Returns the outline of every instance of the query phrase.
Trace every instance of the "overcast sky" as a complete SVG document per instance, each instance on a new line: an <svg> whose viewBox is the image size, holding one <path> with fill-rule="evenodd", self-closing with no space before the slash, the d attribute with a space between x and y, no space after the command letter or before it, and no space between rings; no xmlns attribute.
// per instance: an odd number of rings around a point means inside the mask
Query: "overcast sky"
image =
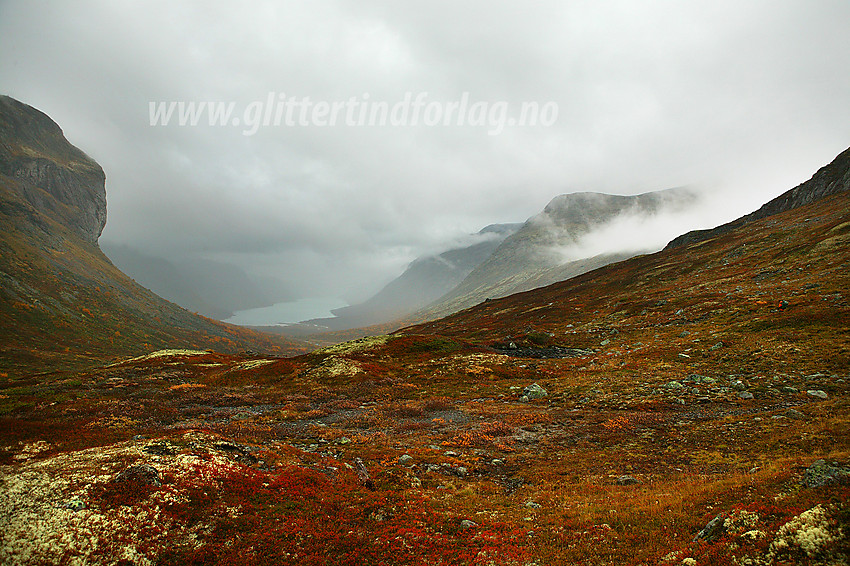
<svg viewBox="0 0 850 566"><path fill-rule="evenodd" d="M703 190L721 204L704 208L705 225L737 217L804 180L850 144L850 4L847 0L755 1L453 1L153 2L0 0L0 90L45 112L60 124L69 140L98 161L107 173L108 223L101 241L124 244L170 259L190 254L237 263L255 274L275 274L310 296L343 295L376 290L414 258L491 223L522 221L541 210L552 197L565 192L590 191L630 194L687 185ZM481 125L265 126L248 136L243 126L150 126L150 102L203 101L235 102L235 117L270 94L334 103L354 97L393 104L411 93L439 103L468 99L515 110L524 102L555 105L558 119L550 125L505 127L498 135Z"/></svg>

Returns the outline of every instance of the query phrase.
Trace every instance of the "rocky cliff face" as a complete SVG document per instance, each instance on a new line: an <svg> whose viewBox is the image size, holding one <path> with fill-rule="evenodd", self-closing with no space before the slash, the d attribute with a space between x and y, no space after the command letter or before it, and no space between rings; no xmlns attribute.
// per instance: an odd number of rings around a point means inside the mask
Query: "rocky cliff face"
<svg viewBox="0 0 850 566"><path fill-rule="evenodd" d="M98 164L66 140L60 127L44 113L7 96L0 96L0 174L14 179L16 183L6 183L16 194L40 213L49 215L78 234L87 242L96 242L106 223L106 211L105 173Z"/></svg>
<svg viewBox="0 0 850 566"><path fill-rule="evenodd" d="M754 212L733 221L708 230L701 230L689 232L676 238L669 243L666 249L690 245L722 235L751 222L809 204L830 195L850 190L850 147L840 154L829 164L818 170L811 179L786 192L765 204Z"/></svg>

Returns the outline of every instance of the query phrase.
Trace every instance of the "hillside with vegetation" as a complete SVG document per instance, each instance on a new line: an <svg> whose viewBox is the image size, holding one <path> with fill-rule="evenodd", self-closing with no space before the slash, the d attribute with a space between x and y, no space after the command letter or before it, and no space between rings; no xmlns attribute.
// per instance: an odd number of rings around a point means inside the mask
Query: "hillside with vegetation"
<svg viewBox="0 0 850 566"><path fill-rule="evenodd" d="M827 177L839 183L823 195L665 250L612 264L557 284L485 302L440 320L291 357L186 347L177 320L160 315L155 343L116 361L112 347L88 351L92 365L82 369L16 357L13 369L0 372L0 562L12 564L446 564L836 565L847 564L850 484L848 381L850 377L850 197L845 153L794 194L805 195ZM98 344L88 332L140 344L142 330L116 318L98 301L119 301L118 277L98 257L93 244L76 243L64 232L47 251L4 227L4 273L55 300L42 309L34 300L3 301L4 315L14 314L3 341L56 352L55 344ZM41 216L18 197L6 197L4 208L38 223ZM153 324L137 301L126 304L142 326ZM75 283L82 273L92 279L111 274L100 286ZM8 175L2 182L7 196L16 181Z"/></svg>

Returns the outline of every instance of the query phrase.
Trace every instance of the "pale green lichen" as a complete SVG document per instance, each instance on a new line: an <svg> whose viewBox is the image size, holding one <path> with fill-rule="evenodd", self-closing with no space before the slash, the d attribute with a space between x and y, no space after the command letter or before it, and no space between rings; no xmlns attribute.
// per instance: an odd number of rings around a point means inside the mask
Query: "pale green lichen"
<svg viewBox="0 0 850 566"><path fill-rule="evenodd" d="M385 344L391 340L394 336L386 335L379 335L377 336L370 336L332 346L321 349L314 352L316 354L348 354L360 352L376 348Z"/></svg>
<svg viewBox="0 0 850 566"><path fill-rule="evenodd" d="M14 456L14 460L26 460L51 449L52 445L45 441L41 440L24 445L19 453Z"/></svg>
<svg viewBox="0 0 850 566"><path fill-rule="evenodd" d="M163 349L145 355L123 360L122 360L106 367L110 367L126 363L130 363L165 357L186 356L196 356L205 355L209 353L208 351L181 349Z"/></svg>
<svg viewBox="0 0 850 566"><path fill-rule="evenodd" d="M322 361L322 363L309 371L308 374L311 377L320 379L323 377L352 377L365 372L356 362L342 358L332 356Z"/></svg>
<svg viewBox="0 0 850 566"><path fill-rule="evenodd" d="M842 560L836 558L834 550L845 537L845 533L832 519L833 509L818 505L798 515L780 527L764 556L756 557L742 557L739 562L744 566L773 566L778 559L792 559L802 551L807 557L819 560L819 563L834 565L847 564ZM761 538L765 535L759 531L750 531L741 536L753 535L746 538Z"/></svg>
<svg viewBox="0 0 850 566"><path fill-rule="evenodd" d="M112 564L125 557L132 558L134 564L150 564L149 560L132 545L116 545L113 541L138 539L155 542L159 536L151 526L168 527L168 519L160 515L161 506L167 491L155 492L143 508L120 507L103 512L90 508L70 510L64 502L89 500L88 493L94 483L109 481L114 474L94 475L93 468L109 468L102 463L129 454L130 446L123 444L106 450L96 449L61 455L15 467L5 466L0 469L0 489L5 495L0 502L0 564ZM71 480L82 486L74 487Z"/></svg>
<svg viewBox="0 0 850 566"><path fill-rule="evenodd" d="M39 564L106 565L125 560L138 565L152 564L156 553L167 544L194 544L199 533L211 531L217 522L240 513L240 507L227 507L191 527L176 522L164 510L186 502L185 487L215 486L220 478L237 470L238 466L220 453L160 455L144 455L132 441L59 455L41 460L30 460L11 466L0 466L0 559L0 564L21 565ZM129 463L141 459L155 463L159 472L179 479L176 483L159 486L137 504L104 509L92 503L92 490L113 480ZM193 442L200 446L214 445L218 438L193 431L183 435L183 442ZM86 507L71 509L68 502L82 502Z"/></svg>
<svg viewBox="0 0 850 566"><path fill-rule="evenodd" d="M257 359L253 360L248 360L240 363L236 365L231 368L232 371L240 371L249 370L269 364L273 363L277 360L271 359Z"/></svg>
<svg viewBox="0 0 850 566"><path fill-rule="evenodd" d="M731 534L739 534L744 532L751 531L758 525L760 517L757 513L744 510L734 510L724 521L724 527L726 531Z"/></svg>
<svg viewBox="0 0 850 566"><path fill-rule="evenodd" d="M843 535L841 528L833 528L830 524L829 515L823 505L819 505L802 513L781 527L777 533L776 539L771 546L771 550L779 551L793 545L799 547L810 557L818 555L826 551L836 543Z"/></svg>

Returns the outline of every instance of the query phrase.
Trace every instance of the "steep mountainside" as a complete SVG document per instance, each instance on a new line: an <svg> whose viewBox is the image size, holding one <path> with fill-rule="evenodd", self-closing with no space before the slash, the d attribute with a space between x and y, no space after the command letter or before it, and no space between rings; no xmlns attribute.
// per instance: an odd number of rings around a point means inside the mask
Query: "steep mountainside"
<svg viewBox="0 0 850 566"><path fill-rule="evenodd" d="M738 318L745 312L775 313L765 325L781 327L810 322L813 316L826 328L838 331L841 356L825 363L848 364L847 331L850 325L844 291L850 287L850 221L850 148L815 174L813 178L765 205L759 211L714 229L686 234L660 252L611 265L554 285L493 301L439 320L414 327L409 331L455 335L487 341L519 340L532 332L542 341L598 348L597 332L603 342L627 342L615 328L645 328L678 325L715 318L713 336L731 335L737 327L738 336L729 342L748 343L747 335L754 323L750 317ZM812 335L808 338L822 342L827 336ZM580 321L585 330L572 330ZM693 340L683 337L682 344Z"/></svg>
<svg viewBox="0 0 850 566"><path fill-rule="evenodd" d="M647 250L633 249L629 241L622 242L622 249L597 257L580 257L569 260L568 252L579 243L582 237L625 215L646 216L685 209L695 203L697 197L681 188L632 196L611 195L596 193L577 193L561 195L552 200L541 213L531 218L515 233L507 238L486 261L477 267L455 288L422 311L424 318L433 318L451 313L479 303L487 299L500 297L558 281Z"/></svg>
<svg viewBox="0 0 850 566"><path fill-rule="evenodd" d="M522 224L495 224L486 227L477 234L471 244L464 247L449 250L438 255L426 256L414 260L402 274L388 284L374 296L363 303L333 310L336 318L311 321L333 330L342 330L373 325L395 320L408 315L431 303L455 287L475 268L488 258L504 239L518 230Z"/></svg>
<svg viewBox="0 0 850 566"><path fill-rule="evenodd" d="M17 197L41 213L49 215L89 243L96 242L106 223L105 175L101 167L81 151L66 141L60 128L45 114L7 96L0 96L0 174L18 181L3 188L13 191ZM13 207L10 200L6 200L6 206Z"/></svg>
<svg viewBox="0 0 850 566"><path fill-rule="evenodd" d="M0 328L0 364L9 369L31 358L111 356L145 352L157 347L215 347L220 350L258 349L278 353L294 353L301 350L294 343L227 325L192 314L164 300L139 285L115 268L96 245L106 219L104 177L101 167L65 140L60 128L43 113L8 97L0 97L0 272L0 311L4 320Z"/></svg>

